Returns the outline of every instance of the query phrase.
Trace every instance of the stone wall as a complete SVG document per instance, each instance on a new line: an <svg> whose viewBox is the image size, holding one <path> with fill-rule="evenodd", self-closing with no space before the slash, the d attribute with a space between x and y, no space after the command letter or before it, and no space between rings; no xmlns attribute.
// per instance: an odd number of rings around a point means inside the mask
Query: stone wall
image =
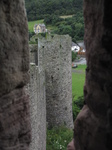
<svg viewBox="0 0 112 150"><path fill-rule="evenodd" d="M75 137L75 150L111 150L112 148L112 143L111 145L112 137L112 49L112 16L110 15L112 10L112 2L110 1L102 0L96 1L98 0L92 0L90 1L84 0L84 6L85 28L85 41L87 62L86 77L84 92L85 105L82 110L79 114L75 122L74 139Z"/></svg>
<svg viewBox="0 0 112 150"><path fill-rule="evenodd" d="M84 0L85 31L85 44L87 52L86 54L87 58L86 80L84 90L85 105L79 114L75 122L74 136L75 140L75 150L112 150L112 143L111 145L112 138L112 72L112 53L111 49L112 45L112 17L111 13L112 9L112 2L105 0ZM29 76L28 72L29 68L28 34L28 31L24 6L24 0L1 0L0 3L0 85L1 83L0 92L0 150L28 150L29 148L31 132L30 126L29 109L29 98L24 87L28 82ZM45 109L45 102L44 91L44 80L47 88L47 118L50 126L59 125L59 120L63 125L63 123L70 127L72 126L71 103L71 98L70 94L71 88L68 86L71 81L70 76L70 71L68 65L70 65L70 61L68 56L70 56L69 50L69 44L70 38L66 36L49 36L46 41L42 39L39 46L40 53L42 52L40 59L40 68L38 69L34 63L31 68L32 72L30 85L34 84L33 90L29 85L30 90L32 90L31 101L30 105L32 106L31 110L32 132L32 142L29 149L36 149L45 150L45 135L45 131L41 131L45 128L44 115L46 114ZM45 79L44 72L41 65L45 59L45 66L46 80ZM48 116L48 112L51 117L53 122L51 120ZM42 55L46 58L42 60Z"/></svg>
<svg viewBox="0 0 112 150"><path fill-rule="evenodd" d="M32 141L30 147L31 150L45 150L46 148L46 109L47 111L47 116L48 126L59 126L64 125L68 127L69 128L73 128L72 107L72 99L71 78L71 38L68 36L62 36L54 35L54 37L48 35L47 39L41 37L38 41L38 45L36 44L30 45L30 83L28 87L28 89L30 93L30 104L31 108L30 109L31 117L32 139ZM46 102L47 99L47 104Z"/></svg>
<svg viewBox="0 0 112 150"><path fill-rule="evenodd" d="M29 113L29 98L28 94L26 94L24 86L28 83L29 79L29 72L28 74L29 67L28 34L27 19L25 13L24 4L24 0L15 0L17 1L9 0L1 0L0 3L0 150L28 150L30 141L31 133Z"/></svg>
<svg viewBox="0 0 112 150"><path fill-rule="evenodd" d="M43 52L44 60L45 76L46 96L47 119L48 127L59 126L64 125L69 128L72 128L73 126L72 107L72 92L71 69L71 38L67 35L62 36L58 35L48 35L47 38L39 38L38 41L39 53L42 52ZM41 62L39 59L39 69L41 65Z"/></svg>
<svg viewBox="0 0 112 150"><path fill-rule="evenodd" d="M46 106L45 89L45 73L43 69L43 65L41 62L41 71L40 69L35 63L35 55L37 55L37 53L36 53L38 49L37 45L30 45L30 54L31 58L30 69L30 82L29 86L30 96L30 107L31 119L32 137L32 141L30 146L30 150L45 150L46 148ZM42 57L41 53L40 56L41 57Z"/></svg>
<svg viewBox="0 0 112 150"><path fill-rule="evenodd" d="M29 45L30 51L30 63L35 63L36 66L38 66L38 44L31 44Z"/></svg>

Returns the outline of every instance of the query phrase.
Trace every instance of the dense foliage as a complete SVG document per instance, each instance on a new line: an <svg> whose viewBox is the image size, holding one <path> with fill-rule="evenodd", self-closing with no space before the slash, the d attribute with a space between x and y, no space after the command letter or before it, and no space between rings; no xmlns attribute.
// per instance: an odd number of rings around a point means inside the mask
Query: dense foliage
<svg viewBox="0 0 112 150"><path fill-rule="evenodd" d="M49 16L45 19L44 20L45 24L51 24L51 25L56 27L53 31L53 33L58 34L65 35L63 34L68 34L72 37L72 41L77 42L75 41L82 40L83 40L84 32L84 21L82 12L78 12L73 16L74 17L68 18L63 19L58 16L52 15L51 14L49 18Z"/></svg>
<svg viewBox="0 0 112 150"><path fill-rule="evenodd" d="M29 21L42 19L46 17L45 16L49 14L60 15L66 15L75 14L78 10L82 10L82 6L83 0L25 0L25 2L28 18Z"/></svg>
<svg viewBox="0 0 112 150"><path fill-rule="evenodd" d="M67 128L63 126L64 127L57 128L47 129L47 145L46 150L66 150L67 148L68 143L72 140L73 135L73 131L69 129L67 129Z"/></svg>
<svg viewBox="0 0 112 150"><path fill-rule="evenodd" d="M72 52L72 63L77 57L77 53L74 53L72 50L71 54Z"/></svg>

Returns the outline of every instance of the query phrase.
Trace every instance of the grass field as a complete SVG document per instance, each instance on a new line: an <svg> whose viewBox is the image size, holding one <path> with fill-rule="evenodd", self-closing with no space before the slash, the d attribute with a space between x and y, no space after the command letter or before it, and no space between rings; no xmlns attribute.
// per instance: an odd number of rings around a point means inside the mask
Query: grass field
<svg viewBox="0 0 112 150"><path fill-rule="evenodd" d="M55 26L49 25L48 24L46 28L51 31L55 30L57 27Z"/></svg>
<svg viewBox="0 0 112 150"><path fill-rule="evenodd" d="M74 100L77 100L78 97L83 96L83 88L85 80L85 73L86 65L78 65L78 67L74 69L72 69L72 94L74 97L75 95Z"/></svg>

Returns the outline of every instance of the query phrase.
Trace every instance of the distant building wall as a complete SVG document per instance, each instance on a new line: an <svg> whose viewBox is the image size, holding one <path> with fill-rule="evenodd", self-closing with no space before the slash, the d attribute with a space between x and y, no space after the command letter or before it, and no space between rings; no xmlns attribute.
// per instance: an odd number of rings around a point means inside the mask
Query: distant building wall
<svg viewBox="0 0 112 150"><path fill-rule="evenodd" d="M48 127L65 125L66 126L69 128L72 128L73 126L72 107L72 89L71 70L71 38L67 35L59 36L61 35L48 35L47 38L39 38L38 41L39 52L43 50L44 56L45 78L46 94L46 99L47 115L47 119Z"/></svg>

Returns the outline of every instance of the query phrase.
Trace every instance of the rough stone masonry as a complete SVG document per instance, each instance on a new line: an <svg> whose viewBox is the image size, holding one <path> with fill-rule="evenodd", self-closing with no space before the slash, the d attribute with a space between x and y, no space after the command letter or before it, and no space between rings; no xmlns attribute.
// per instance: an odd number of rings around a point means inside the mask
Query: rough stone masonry
<svg viewBox="0 0 112 150"><path fill-rule="evenodd" d="M30 133L31 129L30 128L29 107L29 97L25 92L24 86L28 83L29 79L29 73L28 75L29 65L29 61L28 40L28 36L27 19L25 13L24 4L24 0L0 0L0 150L27 150L29 149L30 137Z"/></svg>
<svg viewBox="0 0 112 150"><path fill-rule="evenodd" d="M64 36L54 35L47 35L47 38L40 37L38 41L38 44L34 44L30 45L30 83L28 87L29 88L30 96L30 107L31 119L32 137L32 141L30 145L30 150L45 150L46 148L46 110L47 112L47 127L52 127L56 126L58 127L64 125L69 128L73 128L72 106L72 100L71 79L71 39L68 35Z"/></svg>
<svg viewBox="0 0 112 150"><path fill-rule="evenodd" d="M112 1L102 0L84 0L85 31L85 42L87 53L86 52L87 59L86 80L84 89L85 105L75 121L75 128L74 132L75 144L75 150L112 150L112 143L111 145L112 138L112 49L112 14L111 16L112 8ZM0 90L0 150L28 150L30 141L29 103L29 99L23 87L27 84L29 77L28 73L29 65L28 38L28 32L25 13L23 0L1 0L0 3L0 85L1 83ZM55 77L54 74L54 69L51 77L48 70L48 76L52 82L50 82L53 87ZM63 43L57 46L63 51ZM52 93L52 98L53 100L57 97ZM47 49L49 48L49 44L47 44ZM63 56L58 54L57 58L60 56ZM61 66L59 65L57 71ZM62 77L61 73L58 74ZM62 54L60 50L59 54ZM67 107L65 110L69 110ZM42 47L44 50L44 45ZM52 50L56 53L54 49ZM56 59L52 57L52 59Z"/></svg>
<svg viewBox="0 0 112 150"><path fill-rule="evenodd" d="M82 110L79 114L75 122L74 139L75 137L75 150L112 150L112 95L112 14L111 16L112 10L112 1L102 0L84 0L84 6L85 28L85 41L87 62L86 77L84 92L85 105Z"/></svg>
<svg viewBox="0 0 112 150"><path fill-rule="evenodd" d="M36 65L38 60L37 58L38 54L38 45L36 44L32 45L30 45L30 78L30 82L28 88L30 95L30 109L31 119L32 137L32 141L30 145L30 150L45 150L46 148L46 102L45 85L45 71L43 67L43 51L41 50L39 54L39 61L41 64L41 66L40 67Z"/></svg>
<svg viewBox="0 0 112 150"><path fill-rule="evenodd" d="M69 128L73 128L73 124L72 107L72 89L71 70L71 37L70 37L67 35L47 35L47 37L45 38L39 38L38 41L38 49L39 53L38 56L43 50L43 61L45 73L45 77L46 97L46 107L47 119L48 127L60 126L64 125ZM40 70L42 70L41 68L42 64L42 61L39 60L38 63Z"/></svg>

